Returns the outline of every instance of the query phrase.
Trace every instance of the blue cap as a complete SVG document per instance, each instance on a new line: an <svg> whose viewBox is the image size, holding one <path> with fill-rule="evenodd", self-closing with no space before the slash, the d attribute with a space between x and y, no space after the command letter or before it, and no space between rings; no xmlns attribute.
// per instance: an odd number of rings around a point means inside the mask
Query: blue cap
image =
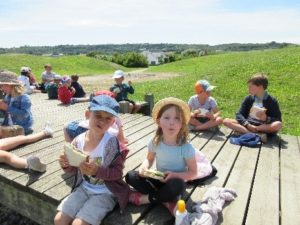
<svg viewBox="0 0 300 225"><path fill-rule="evenodd" d="M100 95L92 98L92 101L90 102L89 109L91 111L103 111L112 114L113 116L117 116L119 112L119 107L120 109L119 103L114 99L106 95Z"/></svg>
<svg viewBox="0 0 300 225"><path fill-rule="evenodd" d="M230 139L230 143L238 145L241 145L251 147L256 147L260 142L260 136L258 134L252 133L247 133L237 137L231 137Z"/></svg>

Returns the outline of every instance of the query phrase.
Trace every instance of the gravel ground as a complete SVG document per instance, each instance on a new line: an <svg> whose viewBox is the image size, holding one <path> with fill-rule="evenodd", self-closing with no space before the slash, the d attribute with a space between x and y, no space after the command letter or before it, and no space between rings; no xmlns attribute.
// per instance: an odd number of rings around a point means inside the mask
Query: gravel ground
<svg viewBox="0 0 300 225"><path fill-rule="evenodd" d="M38 224L23 216L7 208L0 204L0 224L3 225L38 225Z"/></svg>

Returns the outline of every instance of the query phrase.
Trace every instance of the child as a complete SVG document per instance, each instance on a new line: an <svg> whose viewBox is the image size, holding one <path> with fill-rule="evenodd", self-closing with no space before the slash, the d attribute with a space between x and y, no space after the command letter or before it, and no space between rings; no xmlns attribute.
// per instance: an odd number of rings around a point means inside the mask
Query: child
<svg viewBox="0 0 300 225"><path fill-rule="evenodd" d="M68 76L64 76L61 80L61 84L58 89L58 99L64 104L69 104L71 103L71 99L75 93L75 89L72 87L71 86L71 78Z"/></svg>
<svg viewBox="0 0 300 225"><path fill-rule="evenodd" d="M80 121L73 121L69 123L64 126L64 133L65 141L68 142L72 142L75 137L82 133L87 131L89 128L89 123L87 119L86 120ZM118 116L117 118L116 116L114 124L109 128L108 132L116 136L120 142L122 146L128 143L128 140L125 138L123 130L123 125L121 120ZM110 96L110 97L114 98L115 94L111 92L106 90L102 90L104 91L99 91L95 93L95 96L104 95ZM93 96L91 99L92 100Z"/></svg>
<svg viewBox="0 0 300 225"><path fill-rule="evenodd" d="M31 127L33 123L33 117L31 111L31 102L29 97L27 94L23 94L24 89L20 82L19 82L15 73L8 71L0 72L0 86L3 92L6 94L3 101L0 101L0 108L5 114L5 118L2 126L18 125L24 128L24 131L26 135L32 132ZM1 133L0 136L1 138Z"/></svg>
<svg viewBox="0 0 300 225"><path fill-rule="evenodd" d="M78 98L86 97L85 96L86 94L84 90L83 91L83 87L78 83L79 76L77 75L72 75L71 78L72 81L71 86L72 87L75 89L75 93L73 97Z"/></svg>
<svg viewBox="0 0 300 225"><path fill-rule="evenodd" d="M29 75L29 67L22 67L20 71L21 73L21 74L18 78L18 79L22 84L25 88L26 90L26 94L38 93L42 92L39 90L37 90L35 86L30 84Z"/></svg>
<svg viewBox="0 0 300 225"><path fill-rule="evenodd" d="M42 80L42 82L40 86L42 92L45 93L46 93L45 89L46 87L54 78L55 73L52 70L52 66L50 64L46 64L45 66L44 64L45 71L41 74Z"/></svg>
<svg viewBox="0 0 300 225"><path fill-rule="evenodd" d="M125 176L126 182L138 191L130 193L129 201L134 204L139 205L149 203L163 203L169 210L172 214L175 207L177 198L185 191L186 186L185 182L204 177L212 174L212 168L211 164L201 165L196 160L196 154L198 153L191 144L187 143L188 139L188 130L187 125L190 118L190 110L187 104L181 100L169 97L161 100L154 106L152 114L154 120L158 126L155 136L148 144L148 153L146 158L140 167L138 171L131 171ZM144 176L146 170L152 167L155 160L157 170L164 173L164 179L158 180Z"/></svg>
<svg viewBox="0 0 300 225"><path fill-rule="evenodd" d="M26 136L22 135L0 139L0 163L5 163L15 168L22 169L27 169L39 172L45 172L46 170L46 164L42 163L38 157L34 156L30 156L26 159L20 157L8 151L15 148L16 147L23 144L27 144L36 142L44 138L53 136L53 130L47 125L46 125L43 131L33 134L28 135Z"/></svg>
<svg viewBox="0 0 300 225"><path fill-rule="evenodd" d="M189 124L190 123L192 130L206 130L215 127L219 125L223 122L220 116L220 112L217 107L217 103L214 98L210 96L211 91L216 87L211 85L208 81L204 80L198 80L195 85L195 91L196 95L193 96L189 99L188 104L192 112Z"/></svg>
<svg viewBox="0 0 300 225"><path fill-rule="evenodd" d="M132 82L128 80L128 84L123 83L124 79L124 72L121 70L116 70L113 76L114 81L115 79L115 84L112 85L110 89L110 91L115 93L116 95L116 99L118 102L123 101L128 101L129 103L129 112L132 113L136 113L141 107L141 106L133 101L128 99L128 93L133 94L134 92L134 90L132 86Z"/></svg>
<svg viewBox="0 0 300 225"><path fill-rule="evenodd" d="M45 89L47 92L49 100L50 99L58 99L58 88L60 85L61 80L61 76L57 74L55 75L54 76L54 80L52 82L48 83L48 84Z"/></svg>
<svg viewBox="0 0 300 225"><path fill-rule="evenodd" d="M114 208L118 201L121 211L125 209L128 200L129 188L127 184L122 179L122 170L124 166L124 161L128 150L120 151L117 138L107 132L109 128L114 122L119 110L119 105L115 100L108 96L103 95L94 97L86 114L89 119L90 129L76 137L72 143L74 145L83 152L89 155L89 162L82 162L79 168L70 166L68 160L64 154L60 156L59 162L61 166L66 172L73 173L79 172L78 181L75 190L61 202L58 208L58 212L55 217L54 221L56 225L61 224L86 224L99 225L108 212Z"/></svg>
<svg viewBox="0 0 300 225"><path fill-rule="evenodd" d="M282 128L282 124L281 113L278 102L273 96L269 95L267 91L268 83L268 79L266 75L262 73L259 73L252 76L247 82L250 95L246 97L242 103L240 108L236 114L236 119L224 119L224 125L242 134L251 132L254 133L266 133L271 135L276 133ZM261 135L262 142L266 142L266 135Z"/></svg>

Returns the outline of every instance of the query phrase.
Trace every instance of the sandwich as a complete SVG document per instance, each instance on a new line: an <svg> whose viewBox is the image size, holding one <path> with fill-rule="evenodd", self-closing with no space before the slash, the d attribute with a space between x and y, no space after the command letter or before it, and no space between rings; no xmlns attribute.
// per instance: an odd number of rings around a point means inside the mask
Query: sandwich
<svg viewBox="0 0 300 225"><path fill-rule="evenodd" d="M146 169L143 175L144 175L144 176L159 180L161 180L165 178L165 174L162 172L155 170L151 169L147 169L147 171Z"/></svg>
<svg viewBox="0 0 300 225"><path fill-rule="evenodd" d="M76 147L69 143L65 143L64 148L64 152L69 162L70 166L79 167L82 162L87 161L88 157L89 156L85 154L81 151L76 148Z"/></svg>

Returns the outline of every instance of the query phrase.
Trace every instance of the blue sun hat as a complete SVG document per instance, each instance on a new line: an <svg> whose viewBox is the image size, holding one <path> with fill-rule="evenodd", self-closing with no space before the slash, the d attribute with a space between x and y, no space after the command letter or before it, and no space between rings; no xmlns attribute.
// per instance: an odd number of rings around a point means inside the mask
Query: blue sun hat
<svg viewBox="0 0 300 225"><path fill-rule="evenodd" d="M119 111L120 107L118 102L113 98L110 97L106 95L100 95L93 97L91 103L90 101L89 110L92 111L103 111L111 114L116 117L118 116Z"/></svg>
<svg viewBox="0 0 300 225"><path fill-rule="evenodd" d="M232 144L245 146L250 147L256 147L260 144L261 140L259 135L254 133L248 133L241 135L238 137L231 137L230 139L230 143Z"/></svg>

